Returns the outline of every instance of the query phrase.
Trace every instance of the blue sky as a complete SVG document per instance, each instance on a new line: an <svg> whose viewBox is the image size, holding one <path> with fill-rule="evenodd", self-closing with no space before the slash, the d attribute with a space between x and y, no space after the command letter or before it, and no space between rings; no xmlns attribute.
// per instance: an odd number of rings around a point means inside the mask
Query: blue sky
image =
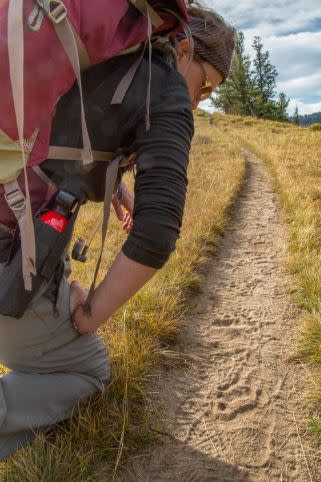
<svg viewBox="0 0 321 482"><path fill-rule="evenodd" d="M289 110L291 114L297 104L301 114L321 111L321 0L238 0L206 0L205 3L219 13L232 25L245 33L248 54L252 54L251 44L255 35L259 35L262 39L265 49L270 52L271 60L278 70L277 87L279 91L284 91L291 100Z"/></svg>

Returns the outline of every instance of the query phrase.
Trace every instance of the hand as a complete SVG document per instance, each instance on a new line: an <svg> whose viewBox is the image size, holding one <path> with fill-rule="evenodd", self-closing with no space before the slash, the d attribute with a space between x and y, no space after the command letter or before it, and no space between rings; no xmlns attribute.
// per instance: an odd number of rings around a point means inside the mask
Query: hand
<svg viewBox="0 0 321 482"><path fill-rule="evenodd" d="M127 210L124 217L123 230L128 234L132 228L133 226L133 220L131 215Z"/></svg>
<svg viewBox="0 0 321 482"><path fill-rule="evenodd" d="M89 290L83 288L78 281L72 281L70 288L70 312L71 312L75 329L82 335L89 335L96 331L92 327L90 318L87 317L83 309L80 309L80 306L86 302L88 295ZM77 311L77 306L79 308Z"/></svg>
<svg viewBox="0 0 321 482"><path fill-rule="evenodd" d="M133 226L133 222L134 198L123 181L120 186L121 186L122 198L120 203L118 199L117 193L114 194L112 201L115 211L117 218L121 221L123 221L123 229L128 235ZM122 205L126 210L125 215L123 211Z"/></svg>
<svg viewBox="0 0 321 482"><path fill-rule="evenodd" d="M89 290L87 289L82 288L82 287L78 281L73 281L70 286L70 312L73 313L76 307L81 304L85 302L87 298Z"/></svg>

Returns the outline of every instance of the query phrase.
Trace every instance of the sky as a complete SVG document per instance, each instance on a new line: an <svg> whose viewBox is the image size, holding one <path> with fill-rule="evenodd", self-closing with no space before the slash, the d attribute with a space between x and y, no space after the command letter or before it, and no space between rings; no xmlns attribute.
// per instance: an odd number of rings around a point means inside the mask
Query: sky
<svg viewBox="0 0 321 482"><path fill-rule="evenodd" d="M321 0L238 0L205 0L206 4L224 17L226 21L239 30L243 31L245 35L247 52L252 54L252 43L255 35L260 35L265 49L270 52L271 62L276 67L279 74L277 81L277 92L283 91L290 98L289 113L292 114L297 104L300 114L308 114L321 111Z"/></svg>

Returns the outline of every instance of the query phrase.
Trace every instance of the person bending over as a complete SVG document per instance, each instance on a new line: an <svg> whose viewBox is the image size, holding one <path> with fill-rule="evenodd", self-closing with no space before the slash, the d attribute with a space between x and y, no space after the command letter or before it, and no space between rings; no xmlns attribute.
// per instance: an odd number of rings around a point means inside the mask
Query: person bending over
<svg viewBox="0 0 321 482"><path fill-rule="evenodd" d="M68 260L63 259L63 269L56 273L48 288L34 299L22 318L18 320L0 315L0 361L12 371L0 378L0 459L4 459L32 440L36 433L70 417L76 404L85 402L94 393L103 389L110 379L110 369L106 350L99 336L94 332L140 289L166 262L174 250L182 222L187 185L187 170L190 147L194 129L192 109L227 78L234 45L234 31L213 13L196 6L189 10L191 28L195 45L194 56L190 60L188 40L181 35L178 46L178 67L171 51L154 46L151 65L152 75L150 107L150 129L146 132L146 87L149 74L148 51L143 59L122 105L111 105L111 100L117 86L141 52L118 57L91 68L83 75L86 117L93 149L101 151L116 151L120 148L136 153L136 167L134 204L128 192L124 191L123 202L128 211L132 211L133 223L128 217L124 227L129 233L128 237L104 279L94 292L89 311L85 309L86 293L78 283L74 283L71 290L67 279L70 274ZM104 163L95 163L90 171L84 171L79 162L48 160L41 164L42 176L60 189L71 176L76 177L88 199L99 202L104 198ZM52 131L52 145L80 147L79 95L75 87L60 100ZM8 244L8 234L0 227L1 246Z"/></svg>

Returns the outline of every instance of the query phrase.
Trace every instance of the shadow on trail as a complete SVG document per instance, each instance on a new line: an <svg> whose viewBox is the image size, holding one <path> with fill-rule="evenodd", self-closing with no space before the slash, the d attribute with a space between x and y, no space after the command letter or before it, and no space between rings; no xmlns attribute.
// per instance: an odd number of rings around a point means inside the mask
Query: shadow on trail
<svg viewBox="0 0 321 482"><path fill-rule="evenodd" d="M152 449L152 456L147 457L142 465L142 458L135 459L124 471L118 479L118 482L137 482L141 481L148 482L254 482L245 470L241 470L234 465L205 454L187 445L176 439L172 438L169 444L166 440L166 449L161 445ZM149 467L153 470L149 473Z"/></svg>

